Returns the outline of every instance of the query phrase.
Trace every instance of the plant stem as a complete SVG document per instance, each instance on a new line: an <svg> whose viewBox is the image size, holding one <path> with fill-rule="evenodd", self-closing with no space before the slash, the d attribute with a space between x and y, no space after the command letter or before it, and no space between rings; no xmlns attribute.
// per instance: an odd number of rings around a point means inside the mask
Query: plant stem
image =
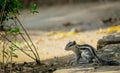
<svg viewBox="0 0 120 73"><path fill-rule="evenodd" d="M37 57L37 56L31 46L22 34L19 32L19 33L22 38L26 43L34 55L36 59ZM16 19L14 19L14 20L16 27L20 27L17 25Z"/></svg>
<svg viewBox="0 0 120 73"><path fill-rule="evenodd" d="M10 67L11 65L10 69L10 73L12 73L12 55L13 51L11 49L10 52L10 64L11 62ZM9 48L12 49L12 47Z"/></svg>
<svg viewBox="0 0 120 73"><path fill-rule="evenodd" d="M5 62L5 58L4 60L5 54L4 56L5 46L5 40L3 40L3 53L2 51L3 55L3 69L5 72L5 64L4 66ZM3 71L3 73L4 73L4 72Z"/></svg>
<svg viewBox="0 0 120 73"><path fill-rule="evenodd" d="M28 42L23 35L19 32L19 33L22 38L26 43L34 55L37 61L38 60L38 56L37 58L38 54L37 56L36 54L29 43Z"/></svg>
<svg viewBox="0 0 120 73"><path fill-rule="evenodd" d="M37 49L33 43L29 35L24 27L16 15L16 14L13 13L17 20L20 25L24 31L30 41L34 48L37 55L36 60L36 62L40 63L40 59Z"/></svg>
<svg viewBox="0 0 120 73"><path fill-rule="evenodd" d="M20 35L29 47L32 52L37 59L37 57L35 53L30 45L23 35L19 32Z"/></svg>

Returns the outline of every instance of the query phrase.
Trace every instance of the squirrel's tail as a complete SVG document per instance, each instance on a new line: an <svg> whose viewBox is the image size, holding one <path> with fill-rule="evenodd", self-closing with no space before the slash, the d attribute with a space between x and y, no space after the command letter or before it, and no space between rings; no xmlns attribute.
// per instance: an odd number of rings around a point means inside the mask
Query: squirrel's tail
<svg viewBox="0 0 120 73"><path fill-rule="evenodd" d="M100 64L105 65L117 66L120 65L120 63L116 61L112 61L100 60L103 62Z"/></svg>
<svg viewBox="0 0 120 73"><path fill-rule="evenodd" d="M120 62L114 61L113 60L107 61L99 58L99 65L103 65L101 66L105 65L116 66L120 65Z"/></svg>
<svg viewBox="0 0 120 73"><path fill-rule="evenodd" d="M115 66L120 65L120 63L116 61L108 61L108 65L112 65Z"/></svg>

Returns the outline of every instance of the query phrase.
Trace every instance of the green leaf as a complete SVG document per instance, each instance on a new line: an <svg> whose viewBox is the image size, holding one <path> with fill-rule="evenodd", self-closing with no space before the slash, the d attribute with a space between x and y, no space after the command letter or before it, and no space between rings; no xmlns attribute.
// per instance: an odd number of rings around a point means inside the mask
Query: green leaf
<svg viewBox="0 0 120 73"><path fill-rule="evenodd" d="M13 8L14 13L18 13L18 9L17 8Z"/></svg>
<svg viewBox="0 0 120 73"><path fill-rule="evenodd" d="M18 55L14 53L12 53L12 57L18 58Z"/></svg>
<svg viewBox="0 0 120 73"><path fill-rule="evenodd" d="M20 47L20 43L18 42L13 42L14 44L15 45L19 47Z"/></svg>
<svg viewBox="0 0 120 73"><path fill-rule="evenodd" d="M4 50L3 52L4 54L4 56L6 59L9 54L9 52Z"/></svg>
<svg viewBox="0 0 120 73"><path fill-rule="evenodd" d="M32 8L31 7L30 12L34 14L35 13L40 13L38 11L38 7L35 3Z"/></svg>
<svg viewBox="0 0 120 73"><path fill-rule="evenodd" d="M5 54L4 56L6 59L8 55Z"/></svg>
<svg viewBox="0 0 120 73"><path fill-rule="evenodd" d="M19 28L16 28L11 31L12 32L16 32L16 33L20 31Z"/></svg>
<svg viewBox="0 0 120 73"><path fill-rule="evenodd" d="M35 3L33 6L33 10L37 10L38 8L38 7Z"/></svg>
<svg viewBox="0 0 120 73"><path fill-rule="evenodd" d="M10 47L11 51L16 51L18 49L16 48L11 48Z"/></svg>
<svg viewBox="0 0 120 73"><path fill-rule="evenodd" d="M8 52L7 51L3 51L4 54L8 55Z"/></svg>

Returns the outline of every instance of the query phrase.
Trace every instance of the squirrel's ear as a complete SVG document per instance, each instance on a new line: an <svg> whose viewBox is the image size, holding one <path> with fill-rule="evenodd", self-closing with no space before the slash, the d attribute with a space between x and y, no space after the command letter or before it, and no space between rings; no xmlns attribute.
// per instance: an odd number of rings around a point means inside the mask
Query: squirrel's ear
<svg viewBox="0 0 120 73"><path fill-rule="evenodd" d="M76 41L73 41L74 44L76 44Z"/></svg>

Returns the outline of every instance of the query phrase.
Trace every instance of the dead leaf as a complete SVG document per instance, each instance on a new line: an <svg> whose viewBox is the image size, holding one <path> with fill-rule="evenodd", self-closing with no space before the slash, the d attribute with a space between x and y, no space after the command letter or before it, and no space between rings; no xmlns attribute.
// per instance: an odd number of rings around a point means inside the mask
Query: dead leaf
<svg viewBox="0 0 120 73"><path fill-rule="evenodd" d="M43 39L39 39L36 43L36 44L40 44L38 43L45 41Z"/></svg>
<svg viewBox="0 0 120 73"><path fill-rule="evenodd" d="M67 34L67 36L72 36L77 34L76 30L75 29L71 29Z"/></svg>
<svg viewBox="0 0 120 73"><path fill-rule="evenodd" d="M99 29L97 33L100 34L100 33L104 33L108 34L114 32L118 32L119 34L120 30L120 25L116 25L118 26L113 26L109 27L106 29Z"/></svg>
<svg viewBox="0 0 120 73"><path fill-rule="evenodd" d="M52 32L47 33L47 36L51 36L56 34L57 32L52 31Z"/></svg>
<svg viewBox="0 0 120 73"><path fill-rule="evenodd" d="M97 32L97 34L100 34L104 32L104 30L100 28Z"/></svg>

